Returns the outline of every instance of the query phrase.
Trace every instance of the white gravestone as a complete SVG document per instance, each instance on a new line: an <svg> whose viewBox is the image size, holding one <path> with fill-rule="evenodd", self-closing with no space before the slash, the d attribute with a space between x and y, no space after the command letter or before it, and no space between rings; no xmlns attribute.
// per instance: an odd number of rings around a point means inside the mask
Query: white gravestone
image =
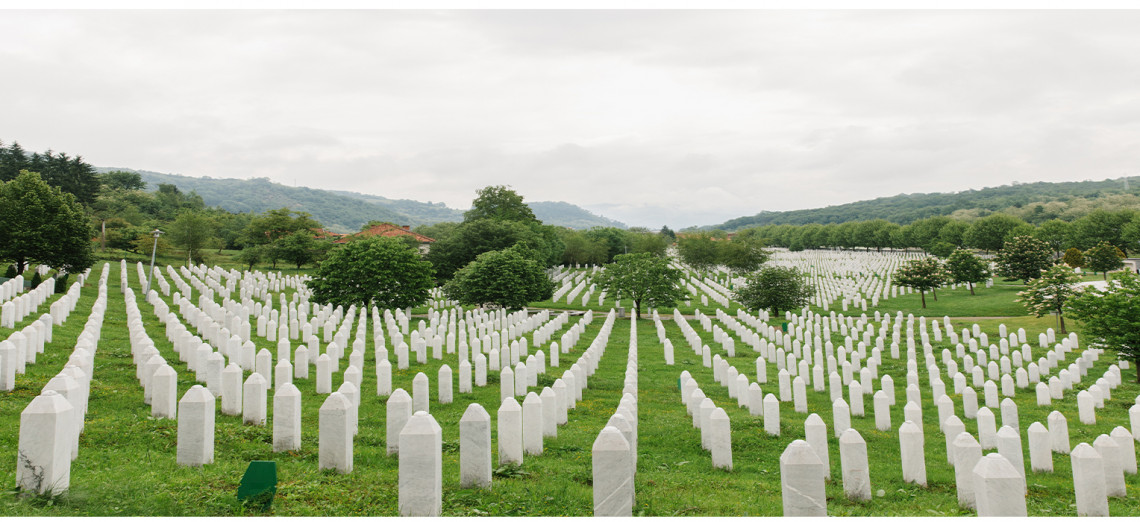
<svg viewBox="0 0 1140 522"><path fill-rule="evenodd" d="M196 384L186 392L178 404L177 464L199 467L213 462L214 450L215 399L205 387Z"/></svg>
<svg viewBox="0 0 1140 522"><path fill-rule="evenodd" d="M416 411L400 433L400 450L398 477L398 508L401 516L440 516L442 507L442 431L440 426L432 416L425 411Z"/></svg>
<svg viewBox="0 0 1140 522"><path fill-rule="evenodd" d="M301 449L301 393L297 387L291 383L285 383L278 386L274 395L273 404L273 452L292 451L297 451Z"/></svg>
<svg viewBox="0 0 1140 522"><path fill-rule="evenodd" d="M871 487L869 477L868 455L865 441L855 429L848 429L839 437L843 487L848 498L855 500L869 500L871 496Z"/></svg>
<svg viewBox="0 0 1140 522"><path fill-rule="evenodd" d="M490 416L484 408L477 403L472 403L468 407L460 421L460 486L464 488L478 487L483 488L490 488L492 480L492 457Z"/></svg>
<svg viewBox="0 0 1140 522"><path fill-rule="evenodd" d="M1003 517L1010 516L1027 517L1025 493L1025 479L1006 458L999 454L992 453L980 458L972 470L977 516Z"/></svg>
<svg viewBox="0 0 1140 522"><path fill-rule="evenodd" d="M780 471L783 511L784 517L827 516L824 472L825 466L819 459L811 445L803 440L796 440L789 444L780 457Z"/></svg>
<svg viewBox="0 0 1140 522"><path fill-rule="evenodd" d="M319 470L332 469L345 475L353 470L353 432L351 424L350 411L352 407L351 400L338 392L334 392L327 397L320 408L318 421L319 439Z"/></svg>

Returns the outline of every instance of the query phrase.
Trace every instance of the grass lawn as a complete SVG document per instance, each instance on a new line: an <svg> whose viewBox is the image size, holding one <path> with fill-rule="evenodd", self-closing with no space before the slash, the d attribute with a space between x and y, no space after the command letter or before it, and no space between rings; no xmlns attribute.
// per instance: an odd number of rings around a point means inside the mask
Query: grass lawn
<svg viewBox="0 0 1140 522"><path fill-rule="evenodd" d="M314 393L315 378L293 381L303 393L303 448L298 452L272 453L272 426L245 426L238 417L216 414L215 462L200 469L175 464L176 421L150 418L131 360L123 296L118 291L118 263L110 264L108 308L96 357L89 409L78 458L72 465L70 494L52 502L6 495L0 500L0 515L37 516L251 516L234 497L241 476L250 460L276 460L278 467L278 492L271 514L285 516L397 516L398 459L385 452L385 398L375 396L374 351L366 348L359 431L354 443L354 470L346 475L317 470L317 412L324 397ZM652 320L638 323L638 468L634 514L652 516L780 516L779 455L792 440L803 437L804 413L794 413L791 403L781 403L781 436L766 435L762 420L736 405L689 346L667 310L662 310L662 322L675 348L676 365L666 366ZM527 457L519 470L502 469L489 491L458 488L458 421L469 403L482 403L495 422L499 391L497 374L489 372L488 385L469 394L455 394L456 402L443 406L434 401L438 368L446 361L459 378L455 354L393 372L393 385L410 391L412 378L421 370L430 378L433 397L430 411L443 428L443 514L448 516L513 515L546 516L589 516L592 512L591 445L620 400L628 350L630 320L617 320L598 369L566 426L559 426L558 438L546 439L543 455ZM974 515L957 507L952 469L948 464L925 371L921 374L928 488L902 483L897 435L904 399L891 408L892 432L875 431L870 395L865 399L867 415L851 420L868 444L872 491L882 493L866 503L843 498L838 442L828 436L832 479L827 486L829 514L857 516ZM0 396L0 482L14 485L19 412L63 365L95 301L98 264L76 310L26 375L17 377L17 390ZM917 295L887 300L879 310L892 313L898 309L930 318L1017 315L1014 319L954 320L956 331L977 323L995 339L998 323L1026 328L1032 344L1051 318L1027 318L1003 303L1017 288L998 285L970 297L967 290L940 292L938 306L922 314ZM1128 408L1140 391L1132 368L1091 427L1077 422L1074 390L1050 407L1037 407L1032 390L1017 390L1021 432L1056 408L1068 417L1072 444L1087 442L1119 425L1128 427ZM708 397L728 412L733 429L733 471L715 470L681 401L677 383L680 372L688 369ZM1029 516L1076 516L1068 455L1054 455L1054 473L1028 473ZM179 374L179 395L193 385L193 376L177 358L149 304L138 300L151 340ZM1129 497L1109 499L1113 516L1140 516L1140 476L1127 475ZM599 313L570 354L563 354L561 370L568 368L594 339L605 317ZM755 354L738 338L731 364L755 381ZM905 398L905 362L885 355L880 374L894 375L896 397ZM829 397L808 388L808 406L831 427L832 419ZM1101 375L1115 357L1106 352L1089 372L1089 379ZM777 393L777 365L769 364L764 392ZM728 356L694 320L689 321L715 353ZM275 343L255 337L256 345L276 354ZM536 391L562 373L550 368ZM129 266L130 285L138 291L135 268ZM962 416L961 396L953 395L958 416ZM975 421L964 419L968 430L976 433ZM338 387L343 376L336 374L332 384ZM949 344L935 344L936 355ZM697 307L712 316L714 307ZM942 376L952 393L952 379ZM370 326L366 346L372 347Z"/></svg>

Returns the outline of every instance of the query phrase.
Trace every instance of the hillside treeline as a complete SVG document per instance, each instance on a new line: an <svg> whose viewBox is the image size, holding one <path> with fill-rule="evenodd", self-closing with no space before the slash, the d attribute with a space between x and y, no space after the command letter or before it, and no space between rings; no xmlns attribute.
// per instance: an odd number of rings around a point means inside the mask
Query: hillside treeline
<svg viewBox="0 0 1140 522"><path fill-rule="evenodd" d="M1140 250L1140 213L1133 209L1109 210L1096 209L1075 220L1051 219L1036 225L1016 216L998 213L970 221L943 216L920 219L904 226L882 219L826 224L817 223L802 225L780 224L748 228L737 233L737 237L761 239L768 246L784 247L793 250L828 248L904 249L917 248L935 255L946 256L958 247L972 248L992 252L1000 249L1004 242L1015 236L1030 235L1047 242L1057 255L1070 248L1086 250L1105 240L1126 254Z"/></svg>
<svg viewBox="0 0 1140 522"><path fill-rule="evenodd" d="M783 224L803 225L815 223L830 224L878 219L902 225L937 216L950 216L958 219L969 220L995 213L1001 213L1017 217L1032 225L1038 225L1053 219L1073 221L1096 209L1112 211L1129 208L1140 208L1140 181L1129 185L1122 179L1111 180L1071 182L1037 182L948 193L905 194L819 208L779 212L763 212L756 215L737 218L709 228L733 231L755 226Z"/></svg>

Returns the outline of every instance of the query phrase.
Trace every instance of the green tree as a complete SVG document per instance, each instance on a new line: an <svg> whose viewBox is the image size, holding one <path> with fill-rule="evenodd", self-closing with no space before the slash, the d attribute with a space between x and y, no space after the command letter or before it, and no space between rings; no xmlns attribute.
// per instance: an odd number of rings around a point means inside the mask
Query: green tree
<svg viewBox="0 0 1140 522"><path fill-rule="evenodd" d="M1012 230L1026 223L1019 218L1005 214L996 213L975 221L965 233L963 237L966 245L989 252L1001 249L1004 245L1007 234Z"/></svg>
<svg viewBox="0 0 1140 522"><path fill-rule="evenodd" d="M273 243L282 238L299 231L306 231L310 232L321 227L320 223L312 219L311 215L305 212L293 211L287 208L282 208L267 211L252 218L244 230L242 241L244 245L259 245Z"/></svg>
<svg viewBox="0 0 1140 522"><path fill-rule="evenodd" d="M312 292L312 301L348 307L353 304L364 306L376 306L382 309L404 308L418 306L426 301L433 284L431 263L421 258L419 253L397 239L382 237L372 237L350 242L331 251L328 256L320 265L307 285Z"/></svg>
<svg viewBox="0 0 1140 522"><path fill-rule="evenodd" d="M464 222L470 222L487 219L511 221L539 222L530 207L524 203L523 197L506 186L498 185L485 187L477 191L477 196L472 204L472 208L464 213Z"/></svg>
<svg viewBox="0 0 1140 522"><path fill-rule="evenodd" d="M1095 272L1102 272L1106 281L1108 271L1120 269L1123 265L1123 254L1114 246L1106 241L1102 241L1084 253L1085 266Z"/></svg>
<svg viewBox="0 0 1140 522"><path fill-rule="evenodd" d="M647 230L636 230L632 229L627 232L631 253L649 253L659 256L664 256L669 243L664 237L659 234L651 232Z"/></svg>
<svg viewBox="0 0 1140 522"><path fill-rule="evenodd" d="M608 246L601 242L592 240L580 231L567 231L568 233L563 237L564 247L562 262L567 265L588 264L600 265L605 264L608 258Z"/></svg>
<svg viewBox="0 0 1140 522"><path fill-rule="evenodd" d="M902 229L907 230L904 233L908 239L907 246L919 248L928 253L934 244L939 240L941 229L952 220L945 216L935 216L917 220Z"/></svg>
<svg viewBox="0 0 1140 522"><path fill-rule="evenodd" d="M1072 268L1079 268L1084 266L1085 262L1083 253L1078 249L1076 247L1067 249L1061 261Z"/></svg>
<svg viewBox="0 0 1140 522"><path fill-rule="evenodd" d="M695 270L703 272L711 269L719 263L720 257L717 243L710 234L703 233L689 234L678 238L677 245L678 254L683 262Z"/></svg>
<svg viewBox="0 0 1140 522"><path fill-rule="evenodd" d="M237 260L242 263L243 266L247 266L249 270L252 270L256 264L262 260L266 246L264 245L251 245L242 249L237 256Z"/></svg>
<svg viewBox="0 0 1140 522"><path fill-rule="evenodd" d="M441 222L428 225L419 225L412 230L417 233L436 240L437 242L449 239L456 231L461 223L449 222Z"/></svg>
<svg viewBox="0 0 1140 522"><path fill-rule="evenodd" d="M204 262L203 250L208 247L216 232L216 223L202 211L184 211L169 225L168 237L174 245L186 251L191 261L196 264Z"/></svg>
<svg viewBox="0 0 1140 522"><path fill-rule="evenodd" d="M927 250L931 255L941 258L946 258L956 251L957 247L953 244L940 240L938 240L931 245Z"/></svg>
<svg viewBox="0 0 1140 522"><path fill-rule="evenodd" d="M747 283L735 291L734 298L749 309L770 309L776 316L785 311L799 309L808 303L813 291L804 275L795 268L775 266L768 266L747 277Z"/></svg>
<svg viewBox="0 0 1140 522"><path fill-rule="evenodd" d="M1100 209L1096 209L1072 223L1069 236L1071 245L1087 250L1102 242L1107 242L1121 249L1126 253L1130 250L1136 250L1135 245L1127 243L1123 237L1124 229L1133 219L1137 215L1133 209L1124 209L1117 211L1111 211Z"/></svg>
<svg viewBox="0 0 1140 522"><path fill-rule="evenodd" d="M482 253L473 261L455 273L454 277L444 285L443 290L447 296L465 305L475 305L494 304L502 308L513 309L521 309L531 302L549 299L553 292L553 283L546 274L542 265L526 252L522 245L516 245L507 249Z"/></svg>
<svg viewBox="0 0 1140 522"><path fill-rule="evenodd" d="M920 291L923 308L926 308L925 293L926 291L935 289L946 281L946 274L941 263L936 258L927 257L906 262L894 272L893 277L896 284L913 288Z"/></svg>
<svg viewBox="0 0 1140 522"><path fill-rule="evenodd" d="M112 171L101 174L97 177L102 185L103 190L123 190L127 191L142 190L146 188L146 183L142 181L141 175L135 172L119 171Z"/></svg>
<svg viewBox="0 0 1140 522"><path fill-rule="evenodd" d="M1113 281L1104 289L1098 289L1090 286L1067 300L1067 311L1070 317L1082 322L1082 334L1099 339L1109 349L1114 350L1124 358L1132 361L1133 367L1140 371L1140 278L1128 272L1124 272L1114 277ZM1140 383L1140 372L1136 382Z"/></svg>
<svg viewBox="0 0 1140 522"><path fill-rule="evenodd" d="M606 263L611 262L615 256L628 253L631 249L630 235L624 230L614 227L594 227L585 232L585 236L592 241L605 245L607 250Z"/></svg>
<svg viewBox="0 0 1140 522"><path fill-rule="evenodd" d="M676 302L685 298L687 293L681 285L682 272L670 266L668 259L647 253L617 255L594 280L599 287L603 288L611 295L632 299L636 317L640 317L644 306L653 308L673 306Z"/></svg>
<svg viewBox="0 0 1140 522"><path fill-rule="evenodd" d="M1038 277L1042 271L1052 266L1052 252L1048 244L1030 236L1019 236L1006 243L996 256L997 273L1004 277L1026 281Z"/></svg>
<svg viewBox="0 0 1140 522"><path fill-rule="evenodd" d="M1025 290L1019 292L1017 301L1023 304L1030 313L1039 318L1049 313L1055 313L1059 316L1061 334L1067 333L1062 315L1066 302L1079 291L1073 285L1080 281L1080 277L1069 267L1062 265L1055 265L1042 272L1039 277L1029 281Z"/></svg>
<svg viewBox="0 0 1140 522"><path fill-rule="evenodd" d="M48 184L37 173L24 171L10 181L0 184L0 258L12 261L19 272L23 272L30 263L42 264L71 273L77 273L91 266L94 262L92 250L90 224L82 206L74 196Z"/></svg>
<svg viewBox="0 0 1140 522"><path fill-rule="evenodd" d="M984 281L991 275L988 263L969 250L959 249L953 252L946 261L946 269L951 280L960 283L966 283L972 295L975 295L974 286Z"/></svg>
<svg viewBox="0 0 1140 522"><path fill-rule="evenodd" d="M482 219L463 223L448 237L435 242L425 257L433 264L438 278L442 280L450 279L454 273L472 261L481 253L505 249L519 243L526 245L532 252L548 253L551 249L547 242L546 236L540 232L541 227L537 225L531 226L524 222L489 219ZM559 251L559 260L563 254Z"/></svg>
<svg viewBox="0 0 1140 522"><path fill-rule="evenodd" d="M1135 216L1130 222L1123 225L1121 229L1121 238L1123 242L1131 247L1125 250L1132 251L1140 250L1140 216Z"/></svg>
<svg viewBox="0 0 1140 522"><path fill-rule="evenodd" d="M1057 219L1051 219L1041 224L1033 234L1037 238L1048 244L1054 253L1054 257L1059 257L1068 237L1070 228L1070 223Z"/></svg>
<svg viewBox="0 0 1140 522"><path fill-rule="evenodd" d="M970 225L962 221L956 220L951 220L943 226L939 233L939 242L945 243L951 245L956 248L960 248L965 246L965 232L969 229Z"/></svg>
<svg viewBox="0 0 1140 522"><path fill-rule="evenodd" d="M315 239L310 231L298 231L281 238L274 242L274 247L278 251L280 258L295 265L297 269L318 259L329 243Z"/></svg>
<svg viewBox="0 0 1140 522"><path fill-rule="evenodd" d="M756 271L769 258L770 254L762 248L762 243L757 240L736 237L732 240L717 242L719 263L735 274L744 274Z"/></svg>
<svg viewBox="0 0 1140 522"><path fill-rule="evenodd" d="M667 226L662 226L659 234L670 244L676 241L676 236L674 231Z"/></svg>

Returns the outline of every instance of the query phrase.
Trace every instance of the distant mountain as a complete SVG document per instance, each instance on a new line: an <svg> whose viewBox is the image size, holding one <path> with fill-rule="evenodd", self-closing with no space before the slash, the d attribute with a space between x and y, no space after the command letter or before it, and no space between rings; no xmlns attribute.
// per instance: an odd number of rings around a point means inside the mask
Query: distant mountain
<svg viewBox="0 0 1140 522"><path fill-rule="evenodd" d="M1003 212L1017 216L1034 225L1055 218L1069 220L1079 217L1094 208L1136 207L1140 202L1140 180L1133 180L1130 186L1128 177L1098 181L1024 183L950 193L927 193L903 194L820 208L778 212L764 211L756 215L732 219L720 224L699 228L732 231L750 227L774 224L825 224L881 218L899 224L907 224L919 219L943 215L964 218L979 217L995 212Z"/></svg>
<svg viewBox="0 0 1140 522"><path fill-rule="evenodd" d="M537 218L545 223L578 229L587 229L597 226L606 227L627 228L626 224L593 213L587 210L572 204L564 202L541 201L543 202L529 202L528 204Z"/></svg>
<svg viewBox="0 0 1140 522"><path fill-rule="evenodd" d="M580 229L588 229L596 226L607 227L628 228L624 223L601 216L575 205L564 202L538 201L540 202L526 202L538 219L547 224ZM429 224L446 221L457 222L463 220L463 210L449 208L442 203L427 203L411 200L395 200L379 196L347 191L330 191L334 193L389 207L407 216L416 221Z"/></svg>
<svg viewBox="0 0 1140 522"><path fill-rule="evenodd" d="M408 217L415 225L424 224L431 224L448 221L453 222L463 221L463 211L448 207L443 203L426 203L413 200L401 199L397 200L375 195L346 191L330 190L331 193L367 202L373 204L383 206Z"/></svg>
<svg viewBox="0 0 1140 522"><path fill-rule="evenodd" d="M220 207L233 212L263 212L267 210L287 207L293 210L308 212L328 230L344 233L356 232L367 222L374 220L414 226L449 221L462 221L464 211L447 207L442 203L427 203L404 199L395 199L347 191L334 191L282 185L263 178L243 179L182 176L135 169L102 167L95 169L99 172L118 170L138 173L150 191L156 191L160 183L172 184L185 192L195 191L207 205ZM581 229L596 226L613 226L625 228L624 224L592 213L580 207L564 202L529 202L531 208L544 223Z"/></svg>

